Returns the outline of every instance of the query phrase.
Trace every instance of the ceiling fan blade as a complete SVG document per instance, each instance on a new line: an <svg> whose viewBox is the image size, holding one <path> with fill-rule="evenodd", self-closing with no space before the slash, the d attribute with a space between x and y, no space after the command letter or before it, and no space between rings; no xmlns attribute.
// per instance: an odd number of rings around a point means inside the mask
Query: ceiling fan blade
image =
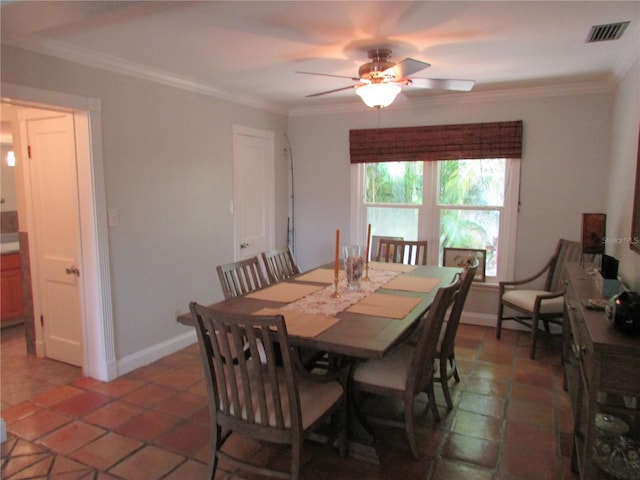
<svg viewBox="0 0 640 480"><path fill-rule="evenodd" d="M475 84L475 80L447 79L439 79L417 78L411 78L411 86L419 88L459 91L470 91Z"/></svg>
<svg viewBox="0 0 640 480"><path fill-rule="evenodd" d="M351 77L347 76L330 74L322 73L311 72L301 71L295 71L295 73L299 74L303 74L321 76L340 78L344 78L349 79L356 81L359 81L360 79L356 77Z"/></svg>
<svg viewBox="0 0 640 480"><path fill-rule="evenodd" d="M344 87L327 91L322 92L314 94L306 95L306 99L307 98L315 97L327 94L333 93L350 89L352 89L356 86L347 86L349 87Z"/></svg>
<svg viewBox="0 0 640 480"><path fill-rule="evenodd" d="M384 73L386 75L393 75L397 79L402 79L427 68L431 66L429 63L423 62L410 58L406 58L393 66L385 70Z"/></svg>

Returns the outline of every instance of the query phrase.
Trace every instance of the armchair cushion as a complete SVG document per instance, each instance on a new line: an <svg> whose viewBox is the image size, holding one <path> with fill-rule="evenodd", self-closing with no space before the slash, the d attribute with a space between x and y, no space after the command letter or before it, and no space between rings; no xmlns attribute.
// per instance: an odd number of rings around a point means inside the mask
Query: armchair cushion
<svg viewBox="0 0 640 480"><path fill-rule="evenodd" d="M407 379L410 369L412 360L415 354L415 347L404 344L398 346L387 353L383 359L372 359L358 364L354 370L353 375L353 380L357 382L400 391L405 390Z"/></svg>
<svg viewBox="0 0 640 480"><path fill-rule="evenodd" d="M503 301L530 312L533 312L535 301L537 296L551 294L551 292L540 290L512 290L506 292L502 298ZM540 305L540 314L560 314L563 312L564 296L560 296L551 299L543 300Z"/></svg>

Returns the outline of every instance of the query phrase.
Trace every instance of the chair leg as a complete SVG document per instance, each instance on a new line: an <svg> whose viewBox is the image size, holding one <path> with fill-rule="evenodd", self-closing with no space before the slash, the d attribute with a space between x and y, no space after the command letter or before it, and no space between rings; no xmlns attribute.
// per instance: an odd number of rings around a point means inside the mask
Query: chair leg
<svg viewBox="0 0 640 480"><path fill-rule="evenodd" d="M428 401L435 421L440 422L440 417L437 405L434 391L433 382L431 382L427 388L426 392L428 397Z"/></svg>
<svg viewBox="0 0 640 480"><path fill-rule="evenodd" d="M460 378L457 370L457 366L455 361L455 357L453 354L449 359L450 365L452 369L453 367L453 375L456 382L456 383L460 383Z"/></svg>
<svg viewBox="0 0 640 480"><path fill-rule="evenodd" d="M210 460L208 466L208 477L210 480L214 480L216 469L217 471L218 457L217 452L221 447L222 439L221 441L222 433L222 428L216 424L211 426L211 431L210 444L211 454Z"/></svg>
<svg viewBox="0 0 640 480"><path fill-rule="evenodd" d="M536 344L537 340L538 327L538 323L539 319L537 314L535 312L532 318L532 338L530 354L530 359L534 359L535 357Z"/></svg>
<svg viewBox="0 0 640 480"><path fill-rule="evenodd" d="M503 312L504 308L501 300L500 302L497 317L496 338L499 339L501 338L501 332L503 316Z"/></svg>
<svg viewBox="0 0 640 480"><path fill-rule="evenodd" d="M345 458L347 453L347 439L348 419L348 415L349 409L347 396L345 395L342 401L342 407L335 413L340 416L340 418L338 427L340 431L338 435L338 442L339 454L341 458Z"/></svg>
<svg viewBox="0 0 640 480"><path fill-rule="evenodd" d="M298 480L300 476L300 471L302 460L303 449L302 445L303 439L300 438L295 440L292 444L291 461L291 480Z"/></svg>
<svg viewBox="0 0 640 480"><path fill-rule="evenodd" d="M448 360L445 358L441 358L439 367L440 371L439 373L441 386L447 406L449 410L453 409L453 405L449 389L448 380L449 378L447 368L447 364Z"/></svg>
<svg viewBox="0 0 640 480"><path fill-rule="evenodd" d="M413 397L409 399L405 400L404 410L405 422L405 428L407 436L411 451L415 459L419 459L419 453L415 435L414 414L414 402Z"/></svg>

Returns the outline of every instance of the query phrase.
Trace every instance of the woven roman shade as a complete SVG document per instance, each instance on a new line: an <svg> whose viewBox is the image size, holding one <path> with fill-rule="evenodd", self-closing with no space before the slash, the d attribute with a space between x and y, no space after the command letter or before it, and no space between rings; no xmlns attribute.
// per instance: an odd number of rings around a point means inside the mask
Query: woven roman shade
<svg viewBox="0 0 640 480"><path fill-rule="evenodd" d="M350 130L350 149L351 163L368 163L398 161L428 161L497 158L522 158L522 143L523 121L519 121L447 125Z"/></svg>

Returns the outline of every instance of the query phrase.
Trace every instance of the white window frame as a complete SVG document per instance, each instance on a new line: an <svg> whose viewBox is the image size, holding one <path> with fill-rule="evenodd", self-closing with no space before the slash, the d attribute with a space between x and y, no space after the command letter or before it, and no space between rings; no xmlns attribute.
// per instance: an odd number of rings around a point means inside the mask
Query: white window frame
<svg viewBox="0 0 640 480"><path fill-rule="evenodd" d="M505 196L500 218L500 234L498 246L500 253L498 261L498 277L487 277L486 285L493 285L502 280L509 280L514 278L516 238L517 234L517 218L519 206L520 168L521 159L507 159L505 175ZM418 237L427 240L428 244L427 261L429 265L438 265L439 257L439 211L441 207L437 205L438 179L438 174L437 162L424 162L423 177L423 205L405 205L409 208L416 208L420 210L419 216ZM367 224L366 216L367 210L365 203L365 164L353 164L351 168L351 218L356 220L351 223L351 238L357 239L362 245L366 244ZM395 204L394 208L402 208L403 204Z"/></svg>

